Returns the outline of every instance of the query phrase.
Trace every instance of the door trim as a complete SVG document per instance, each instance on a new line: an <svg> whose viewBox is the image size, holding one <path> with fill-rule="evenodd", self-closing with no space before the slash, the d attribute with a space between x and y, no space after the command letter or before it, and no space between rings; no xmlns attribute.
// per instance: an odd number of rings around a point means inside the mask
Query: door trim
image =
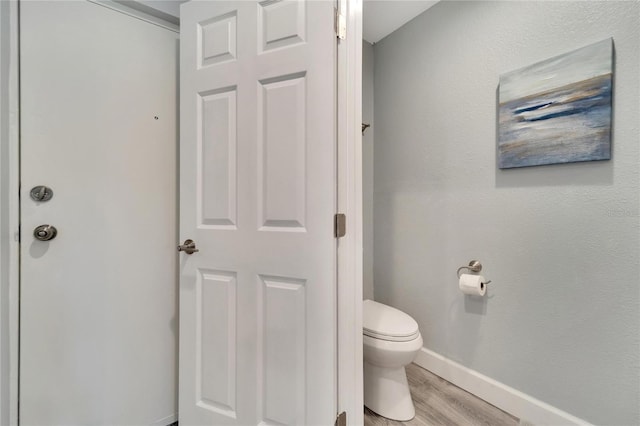
<svg viewBox="0 0 640 426"><path fill-rule="evenodd" d="M172 16L148 7L143 4L132 1L125 2L124 0L86 0L97 5L108 8L151 24L156 25L176 33L180 32L179 18L175 18Z"/></svg>
<svg viewBox="0 0 640 426"><path fill-rule="evenodd" d="M346 17L346 39L338 41L338 86L337 90L338 114L338 137L337 156L338 190L337 211L346 215L347 231L345 236L337 240L338 356L338 412L347 411L347 425L360 425L364 424L363 405L363 362L362 321L363 271L362 174L362 135L361 131L362 113L362 0L339 0L338 6L342 15Z"/></svg>
<svg viewBox="0 0 640 426"><path fill-rule="evenodd" d="M0 116L0 233L2 237L0 241L0 418L0 424L18 425L18 419L19 305L19 151L19 35L18 29L19 7L18 0L0 1L0 91L1 95Z"/></svg>

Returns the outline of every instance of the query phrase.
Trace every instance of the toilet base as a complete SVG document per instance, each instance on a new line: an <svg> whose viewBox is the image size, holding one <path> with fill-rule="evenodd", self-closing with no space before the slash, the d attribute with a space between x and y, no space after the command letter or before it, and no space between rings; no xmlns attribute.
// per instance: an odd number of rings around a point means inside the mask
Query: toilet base
<svg viewBox="0 0 640 426"><path fill-rule="evenodd" d="M364 405L371 410L380 415L389 419L400 421L407 421L413 419L415 415L415 409L411 397L406 374L405 367L395 368L384 368L373 365L365 361L364 364Z"/></svg>

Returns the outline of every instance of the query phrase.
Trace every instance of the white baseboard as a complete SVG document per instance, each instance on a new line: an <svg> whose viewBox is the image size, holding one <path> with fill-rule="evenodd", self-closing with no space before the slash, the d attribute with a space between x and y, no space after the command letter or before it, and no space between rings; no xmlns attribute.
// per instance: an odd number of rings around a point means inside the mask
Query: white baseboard
<svg viewBox="0 0 640 426"><path fill-rule="evenodd" d="M522 424L543 425L589 425L589 423L530 396L470 369L428 349L422 348L414 362L423 368L430 371L446 380L520 419Z"/></svg>
<svg viewBox="0 0 640 426"><path fill-rule="evenodd" d="M178 415L179 414L175 413L171 415L153 422L151 426L167 426L172 424L178 421Z"/></svg>

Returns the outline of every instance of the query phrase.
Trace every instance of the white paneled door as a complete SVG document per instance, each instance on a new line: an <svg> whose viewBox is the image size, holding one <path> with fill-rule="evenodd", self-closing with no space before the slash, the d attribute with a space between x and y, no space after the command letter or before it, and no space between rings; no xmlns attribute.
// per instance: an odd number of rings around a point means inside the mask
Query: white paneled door
<svg viewBox="0 0 640 426"><path fill-rule="evenodd" d="M21 133L21 250L19 420L21 425L166 425L175 421L177 408L177 255L175 249L177 234L176 183L177 163L177 33L88 1L20 1ZM38 241L33 230L42 224L57 227L57 236L49 241ZM44 184L54 192L49 201L34 201L30 189Z"/></svg>
<svg viewBox="0 0 640 426"><path fill-rule="evenodd" d="M336 241L332 235L336 200L336 38L334 30L334 3L330 1L270 1L188 2L181 7L181 109L180 240L193 239L199 252L180 254L180 378L179 399L180 425L332 425L336 414Z"/></svg>

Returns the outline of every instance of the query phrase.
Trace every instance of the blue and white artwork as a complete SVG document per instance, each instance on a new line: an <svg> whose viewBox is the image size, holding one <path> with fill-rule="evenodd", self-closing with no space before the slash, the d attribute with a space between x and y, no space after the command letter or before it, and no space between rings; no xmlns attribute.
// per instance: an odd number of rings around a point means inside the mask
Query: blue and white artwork
<svg viewBox="0 0 640 426"><path fill-rule="evenodd" d="M613 40L608 39L569 53L543 61L500 76L499 99L498 164L500 169L550 164L611 159L612 70Z"/></svg>

